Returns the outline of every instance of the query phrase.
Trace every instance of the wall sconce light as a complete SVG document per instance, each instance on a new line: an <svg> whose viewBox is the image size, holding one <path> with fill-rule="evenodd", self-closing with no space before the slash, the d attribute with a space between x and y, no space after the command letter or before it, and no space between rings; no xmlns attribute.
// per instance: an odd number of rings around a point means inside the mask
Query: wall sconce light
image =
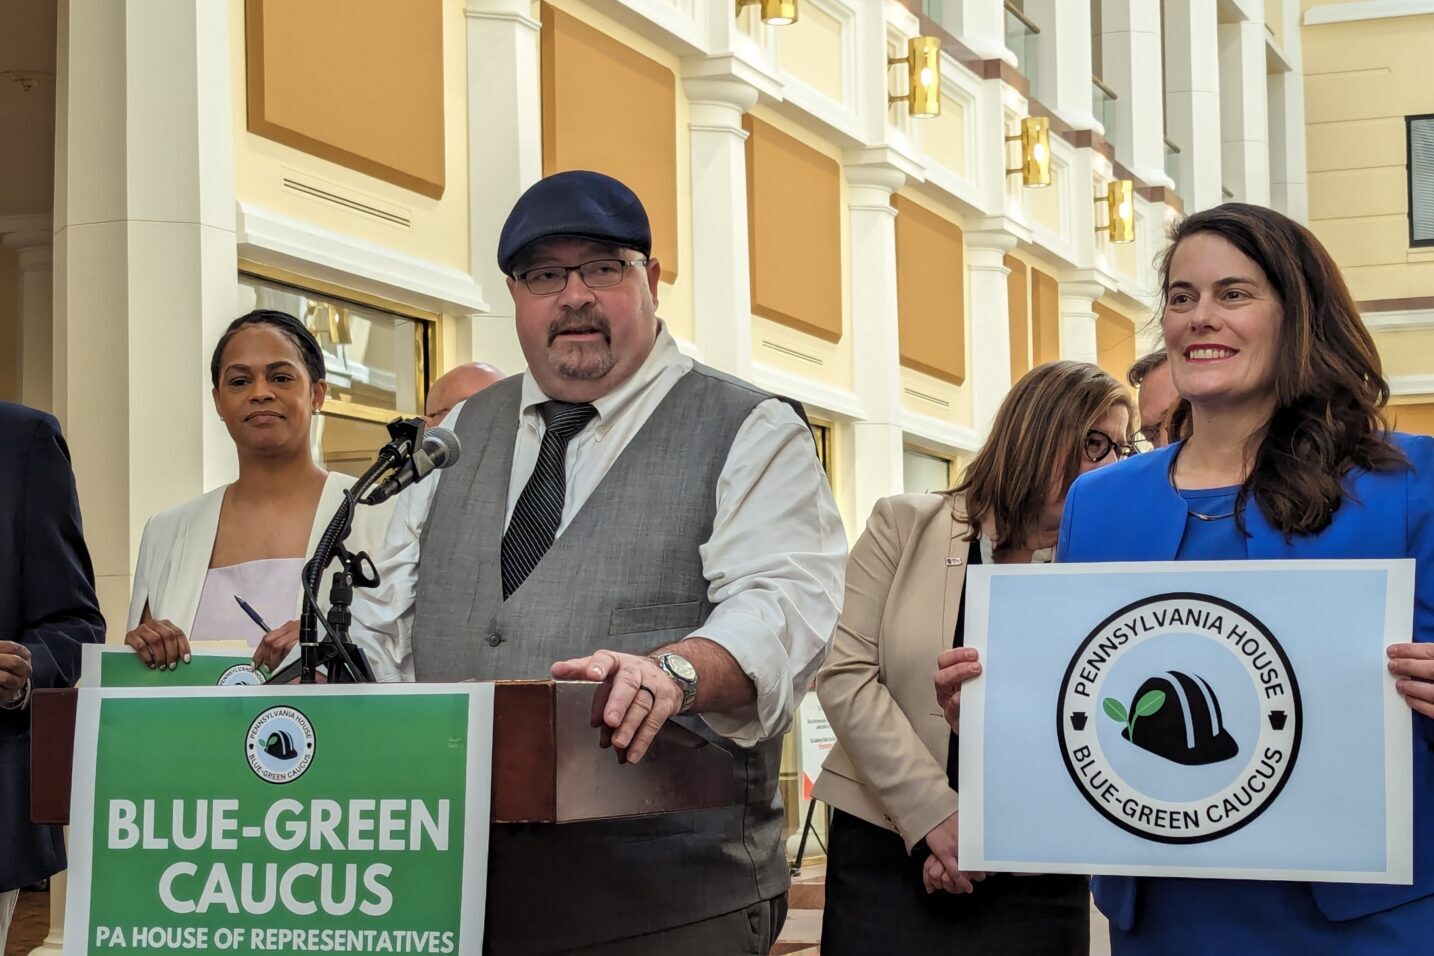
<svg viewBox="0 0 1434 956"><path fill-rule="evenodd" d="M305 324L320 342L326 341L335 346L352 344L352 334L347 310L325 302L310 301L305 306Z"/></svg>
<svg viewBox="0 0 1434 956"><path fill-rule="evenodd" d="M795 23L798 18L798 0L736 0L736 11L739 15L746 6L759 6L762 23L773 26L783 26Z"/></svg>
<svg viewBox="0 0 1434 956"><path fill-rule="evenodd" d="M1004 137L1006 142L1020 141L1020 165L1006 170L1007 175L1021 173L1024 187L1037 188L1047 187L1051 184L1049 134L1049 118L1042 116L1028 116L1022 120L1019 134Z"/></svg>
<svg viewBox="0 0 1434 956"><path fill-rule="evenodd" d="M348 309L329 306L329 324L331 337L336 345L353 345Z"/></svg>
<svg viewBox="0 0 1434 956"><path fill-rule="evenodd" d="M1110 242L1114 244L1124 244L1133 242L1135 238L1135 218L1133 200L1133 181L1125 179L1111 181L1108 185L1106 197L1095 199L1096 204L1104 203L1107 208L1107 224L1096 228L1096 232L1107 231Z"/></svg>
<svg viewBox="0 0 1434 956"><path fill-rule="evenodd" d="M889 103L907 102L909 116L916 118L929 118L941 115L940 41L937 37L918 36L909 39L907 57L889 58L888 65L907 64L907 94L889 96Z"/></svg>

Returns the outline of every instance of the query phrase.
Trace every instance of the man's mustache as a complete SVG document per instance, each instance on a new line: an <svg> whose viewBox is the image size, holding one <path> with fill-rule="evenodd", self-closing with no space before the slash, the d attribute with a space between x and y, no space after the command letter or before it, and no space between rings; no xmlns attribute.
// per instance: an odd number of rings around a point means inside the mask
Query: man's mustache
<svg viewBox="0 0 1434 956"><path fill-rule="evenodd" d="M553 344L559 334L578 331L595 331L603 335L606 342L611 343L611 329L608 320L597 309L585 308L581 310L564 312L548 326L547 340L549 345Z"/></svg>

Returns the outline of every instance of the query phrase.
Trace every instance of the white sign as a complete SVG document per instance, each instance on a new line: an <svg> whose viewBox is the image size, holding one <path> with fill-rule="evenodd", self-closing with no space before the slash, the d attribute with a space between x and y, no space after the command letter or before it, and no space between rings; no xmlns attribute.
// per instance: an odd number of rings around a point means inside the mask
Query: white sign
<svg viewBox="0 0 1434 956"><path fill-rule="evenodd" d="M1219 877L1406 884L1412 881L1411 717L1385 667L1387 645L1412 639L1413 561L1265 561L973 567L968 573L966 644L980 650L984 673L962 690L960 847L963 867L980 871Z"/></svg>

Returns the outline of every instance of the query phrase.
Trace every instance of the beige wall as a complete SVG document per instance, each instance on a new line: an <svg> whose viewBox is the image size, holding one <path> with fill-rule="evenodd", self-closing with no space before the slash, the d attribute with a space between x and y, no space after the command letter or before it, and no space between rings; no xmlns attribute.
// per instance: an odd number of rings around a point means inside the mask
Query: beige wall
<svg viewBox="0 0 1434 956"><path fill-rule="evenodd" d="M843 298L841 286L830 280L841 272L841 166L817 149L750 114L742 121L748 136L746 142L751 285L753 313L831 342L841 341L843 328Z"/></svg>
<svg viewBox="0 0 1434 956"><path fill-rule="evenodd" d="M1330 250L1344 272L1355 298L1361 301L1410 298L1434 294L1434 249L1409 246L1405 116L1434 113L1434 14L1311 26L1303 28L1303 52L1305 68L1310 226Z"/></svg>
<svg viewBox="0 0 1434 956"><path fill-rule="evenodd" d="M18 267L15 252L0 245L0 400L19 401L19 374Z"/></svg>
<svg viewBox="0 0 1434 956"><path fill-rule="evenodd" d="M445 185L443 91L443 0L408 0L401 8L383 0L309 0L297 4L281 0L246 0L247 126L252 132L433 198L442 197ZM403 69L365 69L365 65L403 63Z"/></svg>
<svg viewBox="0 0 1434 956"><path fill-rule="evenodd" d="M466 26L463 0L442 0L443 184L442 197L434 198L250 132L248 124L245 0L229 0L236 198L328 230L405 253L430 262L468 271L468 188ZM354 63L332 62L333 71L386 74L396 64L387 59ZM474 174L481 175L481 157Z"/></svg>
<svg viewBox="0 0 1434 956"><path fill-rule="evenodd" d="M900 354L903 365L959 386L966 378L966 322L963 232L955 222L904 196L895 195L892 202L897 211L896 232Z"/></svg>
<svg viewBox="0 0 1434 956"><path fill-rule="evenodd" d="M647 211L653 234L652 255L661 262L663 279L670 282L678 275L677 178L676 77L672 70L570 14L545 3L541 5L542 32L543 173L547 175L566 170L587 169L608 174L632 186ZM612 135L614 115L592 95L600 89L622 90L622 111L644 119L619 135Z"/></svg>
<svg viewBox="0 0 1434 956"><path fill-rule="evenodd" d="M1010 381L1014 383L1031 368L1030 285L1029 270L1025 262L1008 254L1004 259L1004 264L1008 270L1008 315L1010 342Z"/></svg>
<svg viewBox="0 0 1434 956"><path fill-rule="evenodd" d="M668 240L654 235L654 248L661 250L666 241L675 252L657 253L665 256L662 284L659 293L659 314L671 332L680 339L691 341L693 334L692 301L690 262L690 243L681 240L689 235L691 216L691 158L689 130L689 108L681 83L675 85L673 124L675 135L675 236ZM614 19L590 8L583 0L550 0L544 5L563 12L595 29L606 37L663 68L674 76L681 75L681 59L670 51ZM534 5L535 17L542 9ZM662 227L654 220L654 230ZM498 293L507 296L506 289Z"/></svg>
<svg viewBox="0 0 1434 956"><path fill-rule="evenodd" d="M1136 324L1132 318L1118 311L1107 303L1098 302L1093 306L1096 313L1097 364L1120 383L1125 384L1127 374L1137 355Z"/></svg>
<svg viewBox="0 0 1434 956"><path fill-rule="evenodd" d="M1388 415L1396 430L1423 435L1434 435L1434 403L1424 402L1415 402L1390 406Z"/></svg>

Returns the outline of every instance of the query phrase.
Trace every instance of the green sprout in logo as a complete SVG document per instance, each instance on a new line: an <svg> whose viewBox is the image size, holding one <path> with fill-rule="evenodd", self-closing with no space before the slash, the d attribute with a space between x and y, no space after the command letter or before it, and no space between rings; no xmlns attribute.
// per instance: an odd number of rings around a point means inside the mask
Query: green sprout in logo
<svg viewBox="0 0 1434 956"><path fill-rule="evenodd" d="M1151 690L1139 698L1135 704L1133 713L1128 716L1124 705L1116 698L1105 698L1102 703L1103 710L1110 717L1126 725L1126 738L1134 743L1133 730L1135 723L1139 718L1152 715L1159 711L1167 699L1165 692L1160 690Z"/></svg>

